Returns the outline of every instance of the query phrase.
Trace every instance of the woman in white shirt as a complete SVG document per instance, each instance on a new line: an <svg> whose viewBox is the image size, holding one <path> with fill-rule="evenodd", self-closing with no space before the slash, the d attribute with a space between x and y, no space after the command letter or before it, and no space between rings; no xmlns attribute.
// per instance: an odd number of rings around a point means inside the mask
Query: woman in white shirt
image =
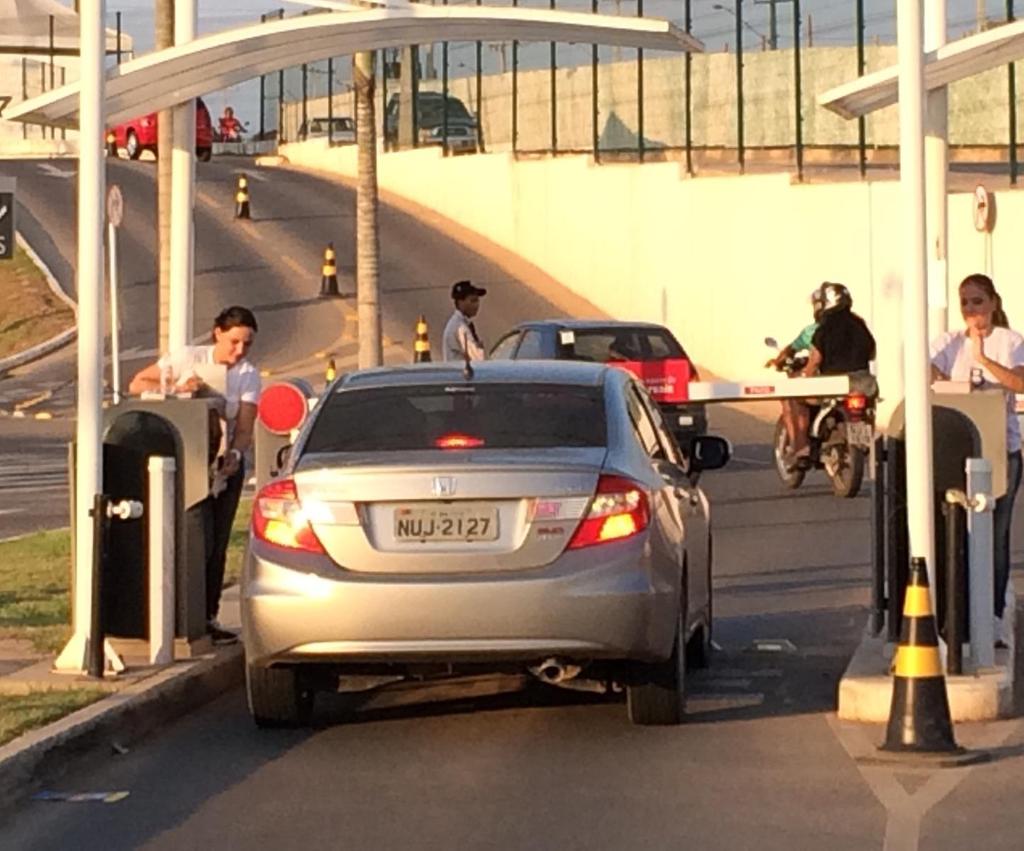
<svg viewBox="0 0 1024 851"><path fill-rule="evenodd" d="M244 454L251 446L261 383L258 371L246 358L258 328L254 314L246 307L233 306L225 309L215 318L212 345L188 346L168 354L135 375L128 389L133 393L162 390L197 391L203 386L195 367L202 364L219 364L227 366L224 413L226 429L219 464L221 474L227 479L224 489L211 497L210 523L207 533L206 596L208 630L215 643L227 643L237 640L237 635L221 628L216 621L225 567L227 547L244 480Z"/></svg>
<svg viewBox="0 0 1024 851"><path fill-rule="evenodd" d="M931 344L932 380L971 381L975 386L981 383L1002 388L1006 396L1007 480L1006 494L997 500L994 516L994 541L995 615L1002 618L1010 566L1010 530L1015 496L1021 482L1021 432L1015 409L1015 394L1024 392L1024 336L1010 329L1001 298L989 277L981 274L971 274L959 286L961 310L966 326L963 331L945 333Z"/></svg>

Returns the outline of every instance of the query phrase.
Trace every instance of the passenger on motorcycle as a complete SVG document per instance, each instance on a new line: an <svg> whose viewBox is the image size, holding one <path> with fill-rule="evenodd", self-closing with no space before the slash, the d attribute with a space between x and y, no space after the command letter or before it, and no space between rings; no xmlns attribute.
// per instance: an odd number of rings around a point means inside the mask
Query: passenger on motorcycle
<svg viewBox="0 0 1024 851"><path fill-rule="evenodd" d="M766 362L765 367L781 370L786 369L786 364L791 362L798 353L810 350L813 338L818 328L823 306L820 287L813 290L810 297L814 321L803 328L796 338L780 351L776 357L770 359ZM788 400L780 400L782 411L782 417L789 440L789 445L794 446L796 437L796 427L792 413L793 406L787 404Z"/></svg>
<svg viewBox="0 0 1024 851"><path fill-rule="evenodd" d="M822 310L817 330L813 334L808 361L802 372L803 376L848 374L852 377L870 378L868 371L876 352L875 340L863 319L852 311L852 296L844 285L825 281L819 288ZM787 400L790 407L789 414L793 422L793 439L791 445L794 461L807 456L810 451L808 436L810 408L806 400Z"/></svg>

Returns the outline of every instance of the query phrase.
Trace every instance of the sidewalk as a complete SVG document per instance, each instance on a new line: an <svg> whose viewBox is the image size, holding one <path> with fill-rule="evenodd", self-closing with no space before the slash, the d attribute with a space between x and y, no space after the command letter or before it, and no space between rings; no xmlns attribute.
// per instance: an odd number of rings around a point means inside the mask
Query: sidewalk
<svg viewBox="0 0 1024 851"><path fill-rule="evenodd" d="M53 655L41 656L23 641L0 641L0 695L23 695L42 692L101 689L109 695L52 723L29 732L0 747L0 814L19 803L44 786L59 780L69 762L68 757L110 757L148 733L207 702L241 683L244 677L242 643L217 647L196 658L176 661L168 666L150 666L146 659L125 658L126 672L99 681L88 677L52 672ZM239 631L239 587L234 586L224 591L220 621L226 628Z"/></svg>

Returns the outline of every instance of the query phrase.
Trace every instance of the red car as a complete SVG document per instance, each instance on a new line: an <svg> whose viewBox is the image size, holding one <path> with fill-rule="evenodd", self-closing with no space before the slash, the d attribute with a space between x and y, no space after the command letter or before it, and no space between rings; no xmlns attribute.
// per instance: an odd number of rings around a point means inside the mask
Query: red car
<svg viewBox="0 0 1024 851"><path fill-rule="evenodd" d="M133 160L137 159L145 149L157 154L158 124L158 113L154 112L116 126L107 132L107 146L109 155L116 156L119 148L124 148L128 157ZM210 113L202 99L196 99L196 155L200 161L210 161L214 134Z"/></svg>

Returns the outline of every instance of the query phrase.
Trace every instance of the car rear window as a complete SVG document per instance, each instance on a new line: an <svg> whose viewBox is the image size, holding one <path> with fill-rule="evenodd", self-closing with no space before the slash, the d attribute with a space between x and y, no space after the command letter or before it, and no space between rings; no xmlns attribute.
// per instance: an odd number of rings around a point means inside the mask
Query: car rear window
<svg viewBox="0 0 1024 851"><path fill-rule="evenodd" d="M667 329L653 328L615 328L611 329L574 329L573 334L574 342L562 345L566 351L564 356L570 359L598 362L631 361L650 361L687 358L686 353Z"/></svg>
<svg viewBox="0 0 1024 851"><path fill-rule="evenodd" d="M313 424L305 447L305 452L344 452L393 451L458 447L464 438L466 448L516 449L521 448L600 447L607 443L602 389L568 385L481 384L473 386L463 384L447 387L439 385L341 390L329 396Z"/></svg>

